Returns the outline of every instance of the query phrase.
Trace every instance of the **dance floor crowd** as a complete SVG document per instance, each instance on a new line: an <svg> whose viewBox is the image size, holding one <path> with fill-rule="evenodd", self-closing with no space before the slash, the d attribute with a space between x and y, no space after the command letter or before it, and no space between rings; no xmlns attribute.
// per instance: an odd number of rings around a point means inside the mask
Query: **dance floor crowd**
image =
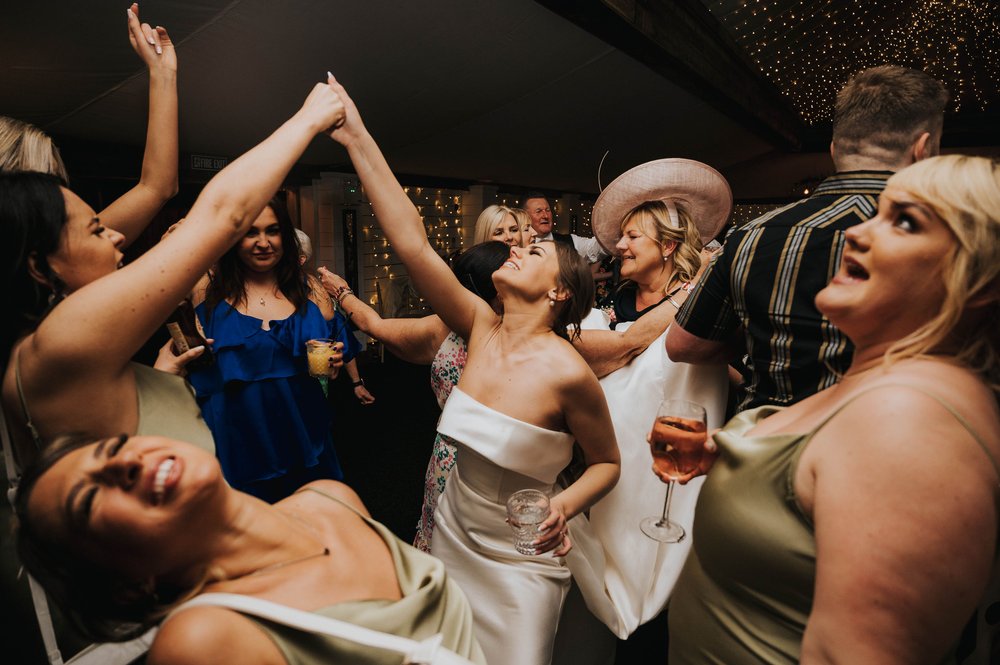
<svg viewBox="0 0 1000 665"><path fill-rule="evenodd" d="M372 663L607 664L616 662L723 663L998 663L997 546L1000 488L1000 164L985 157L939 154L948 90L924 71L881 65L855 74L838 93L830 152L836 170L809 195L739 226L728 225L734 200L725 177L707 163L669 157L634 166L604 188L592 209L594 237L558 233L549 197L527 191L522 207L487 206L461 254L444 257L429 243L420 215L362 120L363 113L333 74L304 91L300 108L264 140L214 176L182 219L141 255L125 263L123 253L178 190L178 134L177 58L167 30L141 21L135 4L128 11L129 42L149 72L148 132L139 184L100 211L78 197L52 138L25 122L0 116L0 221L5 229L3 290L12 306L2 325L4 451L15 524L16 561L4 561L4 576L22 566L60 614L53 639L135 644L149 663ZM386 319L351 289L350 278L313 265L311 239L296 226L281 185L313 140L334 141L345 149L392 249L435 314L420 318ZM408 398L363 381L360 338L368 336L397 359L379 369L384 386L393 367L430 381L409 397L437 426L412 448L430 452L416 524L389 527L373 518L360 496L395 495L401 474L415 488L421 472L376 446L382 427L416 439L403 409L358 423L381 400ZM652 626L670 647L644 653L619 646ZM150 366L134 357L166 325L171 334ZM351 454L369 460L351 472ZM43 635L53 626L38 610Z"/></svg>

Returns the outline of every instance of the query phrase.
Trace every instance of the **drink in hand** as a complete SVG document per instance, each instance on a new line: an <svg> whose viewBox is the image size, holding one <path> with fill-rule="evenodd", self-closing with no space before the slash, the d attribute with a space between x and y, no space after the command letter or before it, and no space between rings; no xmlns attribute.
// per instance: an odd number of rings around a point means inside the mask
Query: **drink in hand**
<svg viewBox="0 0 1000 665"><path fill-rule="evenodd" d="M550 504L548 498L543 492L536 490L520 490L511 495L507 502L507 508L508 522L513 530L515 550L522 554L529 555L535 554L534 541L538 539L539 535L538 527L548 518L550 511Z"/></svg>
<svg viewBox="0 0 1000 665"><path fill-rule="evenodd" d="M196 314L190 299L184 299L165 323L171 336L174 353L180 355L198 346L204 346L205 349L200 356L188 362L185 366L186 370L195 371L209 366L215 361L212 353L198 323Z"/></svg>
<svg viewBox="0 0 1000 665"><path fill-rule="evenodd" d="M311 339L306 342L308 367L310 376L332 378L337 374L331 369L330 360L335 351L335 342L330 339Z"/></svg>
<svg viewBox="0 0 1000 665"><path fill-rule="evenodd" d="M706 424L703 419L695 419L676 416L660 416L655 420L650 436L651 450L656 470L661 474L669 478L675 479L685 475L696 469L701 461L707 434Z"/></svg>

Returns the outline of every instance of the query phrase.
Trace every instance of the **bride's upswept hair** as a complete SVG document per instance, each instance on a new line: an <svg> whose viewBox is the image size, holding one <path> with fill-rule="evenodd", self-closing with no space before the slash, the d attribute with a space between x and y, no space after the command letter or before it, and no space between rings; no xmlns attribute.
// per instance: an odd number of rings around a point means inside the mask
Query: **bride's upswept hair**
<svg viewBox="0 0 1000 665"><path fill-rule="evenodd" d="M556 315L552 330L562 338L572 341L580 336L580 326L583 319L590 311L594 305L595 289L593 276L588 263L570 245L554 241L558 263L558 284L569 293L568 299L555 303Z"/></svg>

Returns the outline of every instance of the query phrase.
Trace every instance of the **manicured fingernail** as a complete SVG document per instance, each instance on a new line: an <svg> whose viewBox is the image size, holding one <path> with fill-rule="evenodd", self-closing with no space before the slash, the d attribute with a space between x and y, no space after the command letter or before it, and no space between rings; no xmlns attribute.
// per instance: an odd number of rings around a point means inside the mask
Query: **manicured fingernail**
<svg viewBox="0 0 1000 665"><path fill-rule="evenodd" d="M128 18L135 18L135 16L131 9L132 8L127 8L127 14Z"/></svg>
<svg viewBox="0 0 1000 665"><path fill-rule="evenodd" d="M158 45L156 45L155 48L157 54L162 54L162 48Z"/></svg>
<svg viewBox="0 0 1000 665"><path fill-rule="evenodd" d="M334 78L333 74L328 70L327 72L328 78Z"/></svg>

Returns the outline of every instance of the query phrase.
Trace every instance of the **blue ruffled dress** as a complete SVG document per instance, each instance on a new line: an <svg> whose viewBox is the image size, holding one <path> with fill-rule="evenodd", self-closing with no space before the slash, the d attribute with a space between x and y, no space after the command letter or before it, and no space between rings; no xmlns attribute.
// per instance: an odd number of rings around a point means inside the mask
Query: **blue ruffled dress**
<svg viewBox="0 0 1000 665"><path fill-rule="evenodd" d="M208 338L214 339L215 363L190 375L204 417L215 438L217 455L225 477L231 486L271 502L284 498L309 481L322 478L341 479L343 475L332 444L330 407L318 380L308 375L305 342L314 338L333 338L345 343L344 360L348 361L356 355L359 343L349 333L346 321L338 312L331 321L326 321L315 303L308 301L304 312L297 312L285 319L269 321L269 330L262 329L262 320L241 313L226 302L218 303L208 318L204 302L195 309Z"/></svg>

